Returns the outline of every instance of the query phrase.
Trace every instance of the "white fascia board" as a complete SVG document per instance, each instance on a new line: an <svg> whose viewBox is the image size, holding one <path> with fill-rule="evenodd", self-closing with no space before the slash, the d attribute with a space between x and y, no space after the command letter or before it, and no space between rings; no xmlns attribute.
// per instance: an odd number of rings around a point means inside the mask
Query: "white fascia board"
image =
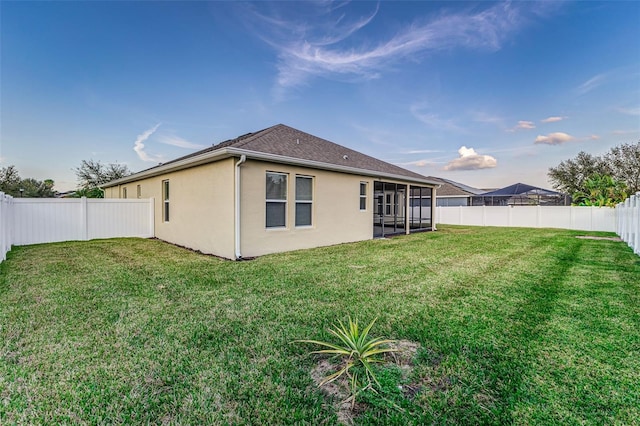
<svg viewBox="0 0 640 426"><path fill-rule="evenodd" d="M131 175L117 180L112 181L106 184L100 185L100 188L107 188L184 169L220 160L231 157L238 157L245 155L249 159L292 165L359 175L377 178L385 178L422 184L438 188L442 185L437 182L426 179L420 179L401 175L379 172L363 169L309 160L293 158L291 157L235 148L224 148L152 168Z"/></svg>

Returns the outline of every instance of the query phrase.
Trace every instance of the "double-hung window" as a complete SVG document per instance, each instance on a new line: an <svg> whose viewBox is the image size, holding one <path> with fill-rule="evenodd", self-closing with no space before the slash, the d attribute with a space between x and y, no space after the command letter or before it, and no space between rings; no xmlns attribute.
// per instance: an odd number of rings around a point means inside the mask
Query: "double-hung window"
<svg viewBox="0 0 640 426"><path fill-rule="evenodd" d="M313 178L308 176L296 176L296 186L295 191L296 195L295 226L299 227L302 226L312 226L313 186Z"/></svg>
<svg viewBox="0 0 640 426"><path fill-rule="evenodd" d="M367 183L365 182L360 182L360 210L363 211L367 209Z"/></svg>
<svg viewBox="0 0 640 426"><path fill-rule="evenodd" d="M286 227L287 193L287 174L274 172L266 172L266 228L277 228Z"/></svg>
<svg viewBox="0 0 640 426"><path fill-rule="evenodd" d="M170 213L169 206L170 206L169 201L169 180L165 180L162 182L163 192L163 221L165 222L169 222L169 211Z"/></svg>

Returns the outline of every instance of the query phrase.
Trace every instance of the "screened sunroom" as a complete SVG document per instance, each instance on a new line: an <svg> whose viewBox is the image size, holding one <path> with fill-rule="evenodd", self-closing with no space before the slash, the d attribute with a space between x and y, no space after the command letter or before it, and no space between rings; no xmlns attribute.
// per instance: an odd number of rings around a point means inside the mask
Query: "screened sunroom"
<svg viewBox="0 0 640 426"><path fill-rule="evenodd" d="M433 189L429 187L416 186L389 182L375 181L374 186L374 225L373 233L374 238L379 238L387 236L433 229L434 206L432 202Z"/></svg>

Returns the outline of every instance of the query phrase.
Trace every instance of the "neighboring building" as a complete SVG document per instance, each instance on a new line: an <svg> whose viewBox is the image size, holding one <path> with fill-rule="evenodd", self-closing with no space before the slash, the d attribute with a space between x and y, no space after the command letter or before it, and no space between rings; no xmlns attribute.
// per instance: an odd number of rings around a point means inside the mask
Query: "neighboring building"
<svg viewBox="0 0 640 426"><path fill-rule="evenodd" d="M561 193L521 183L517 183L507 187L484 193L478 196L473 197L472 205L477 206L511 206L530 205L565 206L571 205L571 197Z"/></svg>
<svg viewBox="0 0 640 426"><path fill-rule="evenodd" d="M434 229L433 222L435 203L422 207L422 199L431 199L439 183L418 174L284 125L280 124L254 133L250 133L172 161L103 185L106 198L155 198L155 236L163 240L226 258L237 259L271 253L364 240L387 235ZM418 209L409 207L410 200L418 200Z"/></svg>
<svg viewBox="0 0 640 426"><path fill-rule="evenodd" d="M486 192L486 190L471 187L455 181L437 177L429 176L427 179L437 182L441 185L438 189L436 199L436 204L438 207L459 206L470 206L472 202L472 198L476 195L482 194Z"/></svg>

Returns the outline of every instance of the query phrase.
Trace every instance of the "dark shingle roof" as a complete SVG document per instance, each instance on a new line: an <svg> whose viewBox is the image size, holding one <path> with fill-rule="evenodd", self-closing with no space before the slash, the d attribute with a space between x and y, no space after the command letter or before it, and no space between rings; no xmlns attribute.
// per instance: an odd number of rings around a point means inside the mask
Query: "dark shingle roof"
<svg viewBox="0 0 640 426"><path fill-rule="evenodd" d="M460 196L460 197L476 195L485 192L485 191L475 188L470 187L466 185L453 181L447 179L430 176L428 176L427 179L440 183L441 187L437 191L437 196Z"/></svg>
<svg viewBox="0 0 640 426"><path fill-rule="evenodd" d="M326 140L282 124L273 126L253 133L248 133L233 139L222 142L200 151L195 152L147 170L148 171L169 165L223 149L237 149L327 164L337 166L347 167L385 174L402 176L416 180L428 181L427 177L413 172Z"/></svg>
<svg viewBox="0 0 640 426"><path fill-rule="evenodd" d="M498 196L529 195L563 195L558 192L545 189L526 184L521 183L517 183L504 188L482 194L484 196Z"/></svg>

